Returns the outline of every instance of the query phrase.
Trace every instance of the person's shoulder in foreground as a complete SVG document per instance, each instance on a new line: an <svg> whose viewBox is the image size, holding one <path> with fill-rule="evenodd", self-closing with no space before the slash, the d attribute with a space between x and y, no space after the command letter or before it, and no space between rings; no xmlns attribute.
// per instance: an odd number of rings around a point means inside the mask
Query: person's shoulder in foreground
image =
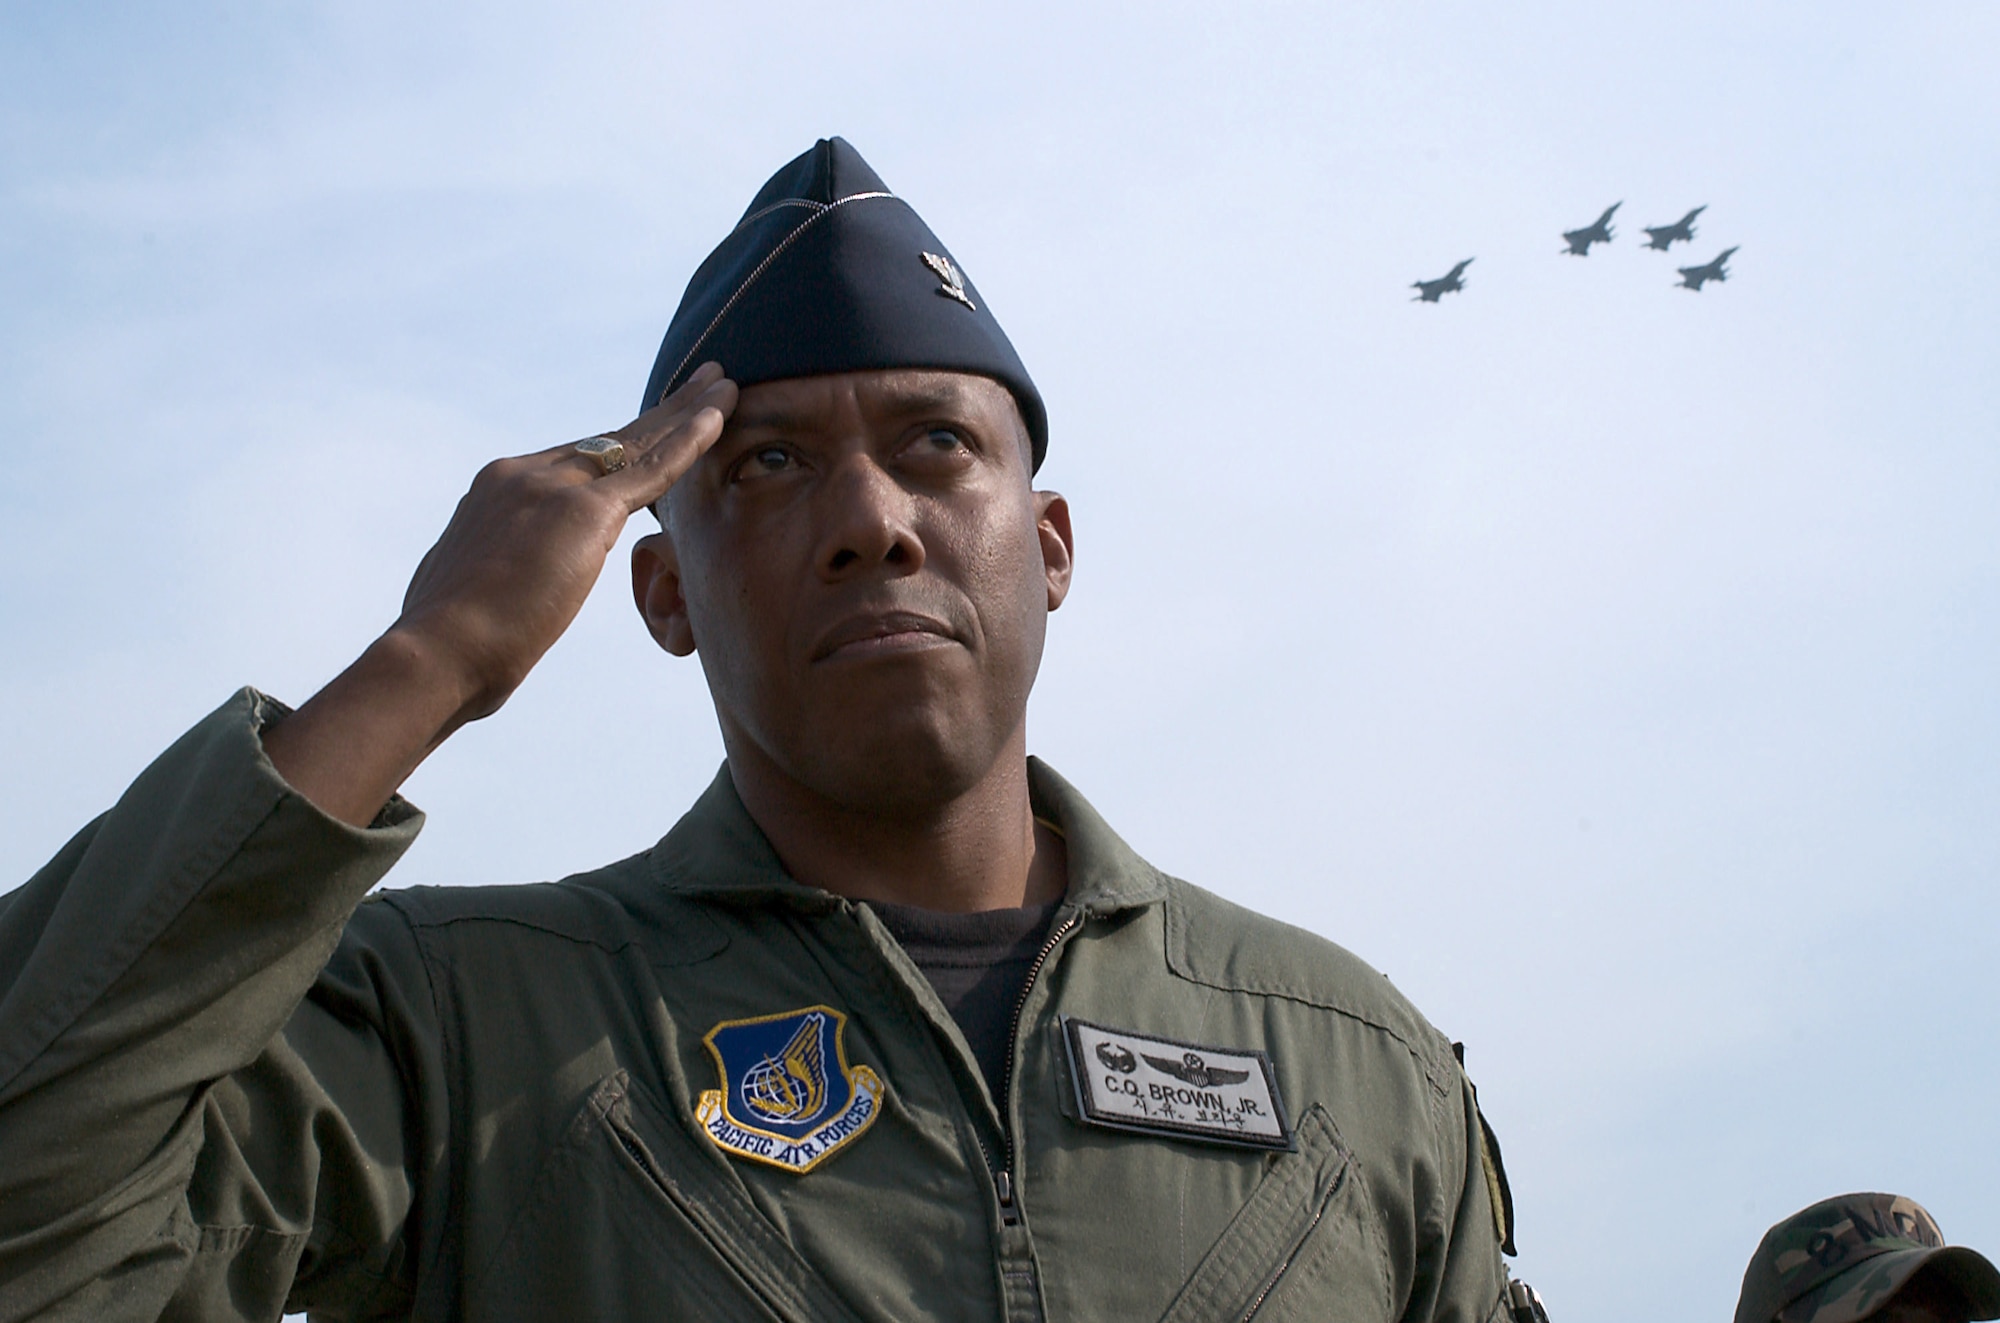
<svg viewBox="0 0 2000 1323"><path fill-rule="evenodd" d="M248 692L202 723L0 911L0 1317L267 1319L282 1308L354 1317L1291 1319L1487 1323L1509 1312L1510 1202L1495 1143L1450 1045L1379 975L1336 946L1156 871L1027 747L1026 702L1073 569L1069 503L1034 484L1050 433L1044 404L981 292L949 250L848 144L831 138L779 170L692 279L659 352L638 420L612 433L489 464L417 570L396 623L295 713ZM367 894L406 848L421 821L395 790L456 728L497 710L574 618L630 514L650 507L662 525L632 550L632 596L663 651L700 660L727 757L713 785L653 851L555 884ZM553 811L599 811L630 796L552 794Z"/></svg>
<svg viewBox="0 0 2000 1323"><path fill-rule="evenodd" d="M1746 1271L1734 1323L1963 1323L2000 1318L2000 1273L1986 1257L1971 1248L1948 1246L1934 1218L1912 1199L1896 1195L1863 1192L1821 1200L1773 1226L1760 1243Z"/></svg>

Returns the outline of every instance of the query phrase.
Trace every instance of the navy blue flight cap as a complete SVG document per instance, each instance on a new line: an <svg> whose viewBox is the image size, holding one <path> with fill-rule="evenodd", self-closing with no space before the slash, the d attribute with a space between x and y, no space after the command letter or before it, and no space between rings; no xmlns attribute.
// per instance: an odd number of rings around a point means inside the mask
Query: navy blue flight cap
<svg viewBox="0 0 2000 1323"><path fill-rule="evenodd" d="M1038 469L1048 446L1045 408L1031 378L980 293L914 209L893 194L851 145L838 137L822 140L770 177L735 228L696 270L671 321L647 384L642 409L654 406L711 358L741 387L787 378L876 369L921 368L966 372L994 378L1011 391L1031 437L1033 468Z"/></svg>

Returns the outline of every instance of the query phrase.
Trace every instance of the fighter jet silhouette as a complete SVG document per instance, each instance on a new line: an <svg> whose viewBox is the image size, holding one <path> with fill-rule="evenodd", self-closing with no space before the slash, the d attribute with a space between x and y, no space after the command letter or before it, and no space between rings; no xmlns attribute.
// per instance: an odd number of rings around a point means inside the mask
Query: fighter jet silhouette
<svg viewBox="0 0 2000 1323"><path fill-rule="evenodd" d="M1591 226L1563 233L1563 237L1567 245L1566 252L1573 255L1587 256L1591 245L1598 242L1608 243L1613 239L1614 233L1609 224L1612 216L1623 202L1611 205Z"/></svg>
<svg viewBox="0 0 2000 1323"><path fill-rule="evenodd" d="M1434 280L1413 282L1412 287L1420 291L1416 301L1439 302L1443 294L1464 289L1463 272L1474 259L1465 259L1457 264L1444 276Z"/></svg>
<svg viewBox="0 0 2000 1323"><path fill-rule="evenodd" d="M1675 241L1691 241L1695 234L1694 220L1705 208L1705 204L1693 209L1677 222L1669 225L1657 227L1644 227L1644 232L1650 237L1645 247L1666 252Z"/></svg>
<svg viewBox="0 0 2000 1323"><path fill-rule="evenodd" d="M1708 264L1678 269L1682 278L1677 287L1685 287L1700 292L1705 281L1723 282L1727 280L1726 261L1739 248L1732 246L1722 252Z"/></svg>

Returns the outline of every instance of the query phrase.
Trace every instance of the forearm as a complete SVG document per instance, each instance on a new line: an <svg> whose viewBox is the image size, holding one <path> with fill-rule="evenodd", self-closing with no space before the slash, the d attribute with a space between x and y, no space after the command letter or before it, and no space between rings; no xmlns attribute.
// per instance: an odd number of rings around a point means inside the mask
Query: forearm
<svg viewBox="0 0 2000 1323"><path fill-rule="evenodd" d="M368 826L421 761L469 718L477 689L462 668L450 664L417 633L399 628L388 631L311 699L263 733L263 750L281 778L327 815L353 826Z"/></svg>

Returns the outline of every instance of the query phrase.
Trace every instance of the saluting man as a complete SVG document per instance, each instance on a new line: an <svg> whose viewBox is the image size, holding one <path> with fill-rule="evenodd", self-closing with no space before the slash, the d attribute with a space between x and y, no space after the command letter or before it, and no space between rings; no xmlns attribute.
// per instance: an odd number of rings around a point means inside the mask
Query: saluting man
<svg viewBox="0 0 2000 1323"><path fill-rule="evenodd" d="M918 1320L1493 1320L1507 1315L1505 1183L1452 1047L1378 974L1338 947L1160 873L1125 845L1073 787L1028 754L1024 716L1048 621L1072 582L1071 509L1032 483L1050 433L1041 398L977 288L914 211L837 137L781 168L690 282L631 425L485 467L413 577L399 619L296 712L247 689L193 728L27 884L0 900L0 1318L269 1320L290 1309L328 1318ZM578 612L628 516L650 506L663 526L633 549L638 614L665 652L700 658L728 758L709 789L651 851L553 884L371 892L414 838L421 818L396 789L457 728L497 711ZM572 787L569 812L630 811L604 787Z"/></svg>

